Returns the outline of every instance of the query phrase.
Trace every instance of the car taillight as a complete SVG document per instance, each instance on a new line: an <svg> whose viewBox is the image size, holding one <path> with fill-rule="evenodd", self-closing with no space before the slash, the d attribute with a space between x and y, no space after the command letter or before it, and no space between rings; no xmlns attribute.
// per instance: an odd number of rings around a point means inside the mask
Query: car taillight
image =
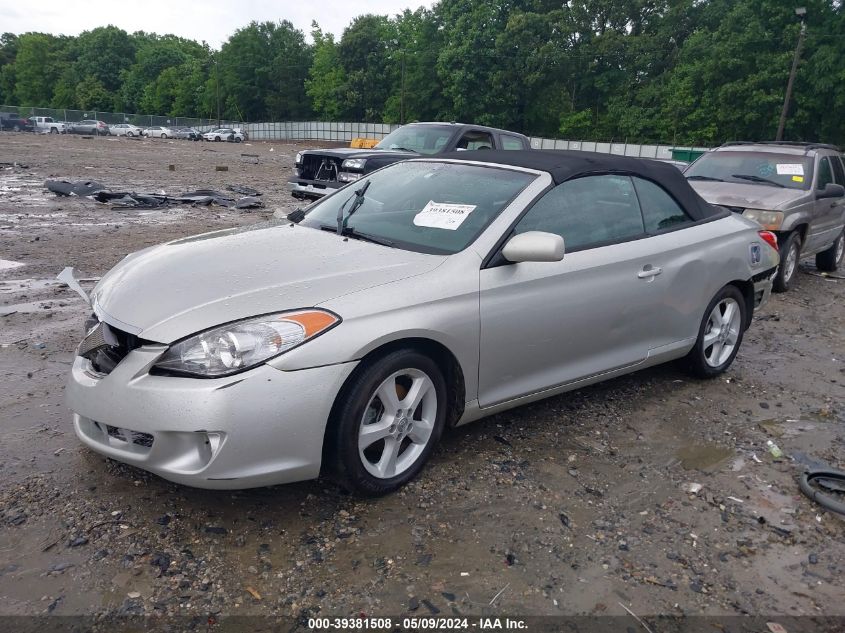
<svg viewBox="0 0 845 633"><path fill-rule="evenodd" d="M777 239L776 235L772 231L760 230L758 233L762 239L768 243L772 247L777 251L779 250Z"/></svg>

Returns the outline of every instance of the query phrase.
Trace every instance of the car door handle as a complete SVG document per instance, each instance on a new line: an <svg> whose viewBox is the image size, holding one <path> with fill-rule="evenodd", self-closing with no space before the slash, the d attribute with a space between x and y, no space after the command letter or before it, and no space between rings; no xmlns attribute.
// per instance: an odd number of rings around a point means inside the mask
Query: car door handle
<svg viewBox="0 0 845 633"><path fill-rule="evenodd" d="M649 265L639 272L637 276L641 279L649 279L654 277L662 273L662 268L656 267L652 267Z"/></svg>

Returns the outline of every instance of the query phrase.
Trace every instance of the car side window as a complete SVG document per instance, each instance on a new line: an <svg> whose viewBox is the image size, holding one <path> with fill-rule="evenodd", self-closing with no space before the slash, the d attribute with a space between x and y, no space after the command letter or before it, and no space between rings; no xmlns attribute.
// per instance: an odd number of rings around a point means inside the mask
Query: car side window
<svg viewBox="0 0 845 633"><path fill-rule="evenodd" d="M491 133L476 131L469 131L463 135L456 145L456 149L463 150L492 149L494 146Z"/></svg>
<svg viewBox="0 0 845 633"><path fill-rule="evenodd" d="M564 237L566 252L581 250L603 243L621 241L639 236L645 232L643 218L631 177L618 175L600 175L582 177L562 183L544 195L526 214L515 227L514 234L530 231L543 231L557 234Z"/></svg>
<svg viewBox="0 0 845 633"><path fill-rule="evenodd" d="M839 157L835 156L831 156L830 160L832 164L836 183L845 186L845 169L843 169L843 164Z"/></svg>
<svg viewBox="0 0 845 633"><path fill-rule="evenodd" d="M820 159L817 185L817 189L824 189L826 185L833 182L833 177L830 163L827 157L824 157Z"/></svg>
<svg viewBox="0 0 845 633"><path fill-rule="evenodd" d="M642 211L646 233L652 233L659 232L670 228L674 228L691 222L691 219L671 196L660 186L650 181L636 177L632 177Z"/></svg>
<svg viewBox="0 0 845 633"><path fill-rule="evenodd" d="M501 134L500 137L503 150L521 150L526 149L521 138L514 136L505 134Z"/></svg>

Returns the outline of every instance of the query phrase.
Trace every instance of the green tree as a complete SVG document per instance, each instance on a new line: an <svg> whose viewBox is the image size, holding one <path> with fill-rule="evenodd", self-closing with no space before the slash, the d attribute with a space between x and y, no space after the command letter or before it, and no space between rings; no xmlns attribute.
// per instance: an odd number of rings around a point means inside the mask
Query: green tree
<svg viewBox="0 0 845 633"><path fill-rule="evenodd" d="M320 119L328 121L342 119L345 113L343 107L343 94L346 83L346 77L345 72L340 62L340 52L332 34L323 34L318 24L314 21L312 25L313 53L313 60L309 72L309 77L305 81L306 93L311 102L314 111Z"/></svg>

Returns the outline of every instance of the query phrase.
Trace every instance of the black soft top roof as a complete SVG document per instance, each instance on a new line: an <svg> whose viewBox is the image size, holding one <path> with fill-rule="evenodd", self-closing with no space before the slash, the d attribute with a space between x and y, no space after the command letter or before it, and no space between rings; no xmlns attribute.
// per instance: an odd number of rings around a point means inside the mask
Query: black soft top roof
<svg viewBox="0 0 845 633"><path fill-rule="evenodd" d="M574 150L474 150L450 152L436 157L442 159L467 160L527 168L548 172L556 184L582 176L595 174L614 173L638 176L661 185L687 212L695 220L700 220L723 213L719 209L707 203L694 191L678 168L668 163L648 159Z"/></svg>

